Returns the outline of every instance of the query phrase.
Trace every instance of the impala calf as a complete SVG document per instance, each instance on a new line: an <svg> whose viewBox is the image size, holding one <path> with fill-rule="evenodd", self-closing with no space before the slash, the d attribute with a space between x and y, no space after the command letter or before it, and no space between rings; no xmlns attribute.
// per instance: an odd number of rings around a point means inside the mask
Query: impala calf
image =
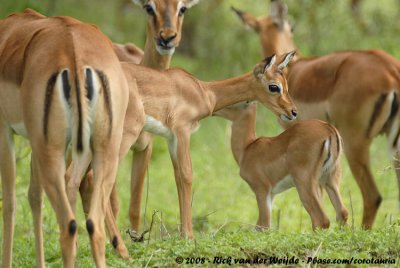
<svg viewBox="0 0 400 268"><path fill-rule="evenodd" d="M341 139L336 129L327 123L317 120L310 120L297 122L277 137L256 137L255 131L256 123L256 103L243 102L218 111L214 114L232 121L231 147L234 157L240 168L240 175L249 185L255 194L259 210L259 217L256 225L261 228L269 228L271 224L271 216L272 204L274 196L292 187L296 187L300 198L311 218L313 228L329 228L329 221L322 208L322 196L321 187L325 188L336 211L336 219L343 224L347 221L348 213L342 202L339 190L339 184L341 175L339 159L341 152Z"/></svg>
<svg viewBox="0 0 400 268"><path fill-rule="evenodd" d="M13 14L0 22L0 105L1 153L0 166L5 204L12 203L11 210L4 213L3 267L11 267L11 258L15 192L15 164L12 134L26 135L32 147L31 174L29 193L29 201L32 209L36 244L36 267L44 267L43 241L41 212L42 204L42 193L44 189L55 212L60 229L60 241L64 267L74 267L76 253L77 223L65 189L65 149L71 144L74 163L73 174L84 173L91 158L95 177L91 204L87 222L93 256L98 267L105 267L105 236L103 226L106 208L116 173L118 161L118 152L122 138L123 120L126 110L129 93L126 80L109 39L93 26L68 17L46 17L30 9L22 13ZM132 106L132 113L136 118L136 124L129 125L132 142L136 139L144 123L143 105L136 97L136 105ZM130 82L130 101L135 99L134 82Z"/></svg>
<svg viewBox="0 0 400 268"><path fill-rule="evenodd" d="M361 191L364 202L362 224L364 228L371 228L382 200L373 176L370 165L369 148L374 138L381 134L387 134L389 151L394 157L394 164L398 181L400 188L400 167L399 156L400 142L399 138L400 130L400 112L399 108L400 86L400 62L381 50L367 50L365 51L346 51L333 53L319 57L294 59L288 70L288 81L290 92L299 110L300 119L319 119L331 123L337 127L343 139L344 151L354 177ZM295 50L291 28L287 20L287 8L282 0L271 0L271 12L269 16L256 18L248 13L235 10L244 23L248 25L258 33L264 55ZM285 128L289 125L284 123Z"/></svg>

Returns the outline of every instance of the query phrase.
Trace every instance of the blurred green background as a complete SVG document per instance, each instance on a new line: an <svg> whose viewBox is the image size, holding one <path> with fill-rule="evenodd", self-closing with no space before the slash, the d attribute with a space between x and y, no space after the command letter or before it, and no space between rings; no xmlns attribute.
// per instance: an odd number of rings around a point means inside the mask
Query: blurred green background
<svg viewBox="0 0 400 268"><path fill-rule="evenodd" d="M300 52L306 56L326 54L338 50L380 48L400 59L400 0L352 0L287 0L290 20L295 26L294 37ZM267 15L269 11L269 0L201 0L199 4L188 10L185 16L181 46L176 50L172 65L184 68L202 80L222 79L251 71L254 65L261 60L261 51L257 35L251 30L246 29L229 7L234 6L258 16ZM192 136L191 150L194 171L193 190L193 220L195 235L223 230L238 230L238 226L252 226L257 221L257 210L255 198L248 186L239 176L238 168L230 152L230 124L219 118L210 118L203 121L200 130ZM12 12L19 12L28 7L47 15L67 15L98 25L113 41L119 43L132 42L143 48L145 39L146 14L141 8L126 0L0 0L0 18ZM178 233L179 211L175 183L166 145L160 138L156 138L154 152L149 170L148 201L143 198L143 211L146 207L148 225L153 209L160 210L155 238ZM378 215L375 226L383 226L395 221L399 212L397 184L387 151L386 138L380 137L375 141L371 150L373 171L384 200ZM16 254L23 257L26 240L33 255L34 250L30 211L26 196L29 179L29 151L24 140L18 140L17 192L18 198L17 222L22 222L16 226ZM293 189L276 197L273 212L273 229L302 232L311 230L310 220ZM343 159L343 181L341 190L345 203L351 212L349 223L359 227L361 221L361 195L347 166ZM129 196L131 153L119 168L118 183L122 209L119 219L119 225L122 230L128 229L127 209ZM282 131L272 114L259 106L257 130L258 135L276 135ZM55 230L56 220L47 203L44 217L45 241L57 241ZM325 195L325 208L332 222L335 218L333 209ZM81 234L85 234L83 214L78 215ZM352 13L351 4L357 2L361 3L357 11Z"/></svg>

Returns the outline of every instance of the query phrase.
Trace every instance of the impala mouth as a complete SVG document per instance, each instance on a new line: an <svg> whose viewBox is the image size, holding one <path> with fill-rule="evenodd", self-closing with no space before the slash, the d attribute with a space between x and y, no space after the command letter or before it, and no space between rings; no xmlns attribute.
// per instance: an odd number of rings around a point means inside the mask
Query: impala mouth
<svg viewBox="0 0 400 268"><path fill-rule="evenodd" d="M171 55L173 54L175 50L175 46L172 44L166 44L159 40L157 40L156 49L160 55Z"/></svg>
<svg viewBox="0 0 400 268"><path fill-rule="evenodd" d="M296 116L289 116L285 114L281 114L280 117L281 120L287 122L293 121L298 117Z"/></svg>

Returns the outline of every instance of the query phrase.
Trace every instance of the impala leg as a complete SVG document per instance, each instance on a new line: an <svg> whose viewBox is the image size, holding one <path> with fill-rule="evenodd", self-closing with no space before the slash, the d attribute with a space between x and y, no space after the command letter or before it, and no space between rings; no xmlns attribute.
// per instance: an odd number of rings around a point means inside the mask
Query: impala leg
<svg viewBox="0 0 400 268"><path fill-rule="evenodd" d="M273 199L272 195L269 190L267 191L264 189L260 190L255 191L259 212L259 217L257 223L257 228L262 229L271 227L271 219L272 203Z"/></svg>
<svg viewBox="0 0 400 268"><path fill-rule="evenodd" d="M333 206L334 206L336 213L336 219L339 223L343 225L346 224L348 217L348 211L344 205L340 194L339 187L341 176L341 171L339 163L330 173L325 185L324 184L325 189L327 192Z"/></svg>
<svg viewBox="0 0 400 268"><path fill-rule="evenodd" d="M132 160L131 183L131 193L130 200L129 215L131 227L134 231L139 232L140 223L141 217L141 202L144 185L145 177L152 152L152 143L150 140L148 144L144 150L134 153L134 156Z"/></svg>
<svg viewBox="0 0 400 268"><path fill-rule="evenodd" d="M294 182L303 205L307 211L311 218L312 224L313 229L320 228L329 228L329 220L322 208L320 197L320 188L318 183L315 182L317 181L314 177L309 179L305 179L300 180L294 179ZM307 178L307 176L303 177Z"/></svg>
<svg viewBox="0 0 400 268"><path fill-rule="evenodd" d="M116 251L122 258L126 259L130 258L128 250L119 231L113 212L112 208L110 204L108 204L107 207L105 221L107 230L109 234L110 241ZM83 207L86 216L88 215L90 208L90 199L92 195L93 189L93 170L90 170L82 181L80 186L80 190ZM115 196L115 183L112 192Z"/></svg>
<svg viewBox="0 0 400 268"><path fill-rule="evenodd" d="M397 179L398 187L398 192L399 206L400 204L400 152L398 148L400 146L397 146L397 148L394 154L393 166L394 166L395 171Z"/></svg>
<svg viewBox="0 0 400 268"><path fill-rule="evenodd" d="M87 151L77 157L69 166L65 175L67 195L72 209L75 215L76 209L76 201L82 179L86 172L90 163L91 159L91 152Z"/></svg>
<svg viewBox="0 0 400 268"><path fill-rule="evenodd" d="M40 183L36 164L34 164L35 159L32 156L31 163L31 177L29 186L28 197L33 217L34 230L35 238L36 260L36 267L45 267L44 251L43 244L42 216L43 194L43 189Z"/></svg>
<svg viewBox="0 0 400 268"><path fill-rule="evenodd" d="M178 193L179 202L180 208L181 230L181 235L193 240L193 235L191 218L192 184L192 165L190 155L190 131L188 132L182 132L178 134L174 140L170 141L169 145L169 149L171 157L173 164L175 177Z"/></svg>
<svg viewBox="0 0 400 268"><path fill-rule="evenodd" d="M16 201L15 186L15 178L16 174L15 161L14 145L11 132L0 120L0 170L2 182L3 204L3 226L2 267L11 267L12 261L12 257L13 239L15 223L15 205Z"/></svg>
<svg viewBox="0 0 400 268"><path fill-rule="evenodd" d="M60 229L60 241L64 267L74 267L76 252L76 242L77 234L76 236L77 227L76 220L69 203L65 188L65 183L64 179L65 171L65 167L64 152L52 150L50 154L49 150L33 150L32 154L34 159L33 165L37 165L32 169L37 170L37 174L40 178L40 182L44 189L56 214L57 219ZM35 177L36 172L32 173Z"/></svg>
<svg viewBox="0 0 400 268"><path fill-rule="evenodd" d="M104 222L107 209L112 188L114 184L118 165L118 153L110 146L104 150L108 153L94 153L92 165L94 173L93 188L93 192L91 197L90 208L86 223L87 230L90 236L90 240L92 249L92 253L97 267L106 267L105 256L105 237Z"/></svg>
<svg viewBox="0 0 400 268"><path fill-rule="evenodd" d="M369 156L369 148L370 142L359 142L358 145L353 145L352 142L358 139L353 137L350 139L343 139L345 147L345 153L349 163L352 172L361 191L364 203L363 208L363 217L362 224L364 228L369 229L372 227L374 221L379 207L382 201L382 198L375 183L372 173L370 169Z"/></svg>
<svg viewBox="0 0 400 268"><path fill-rule="evenodd" d="M90 169L86 174L82 181L80 185L79 190L81 196L82 204L86 219L89 213L90 207L90 203L93 190L93 169Z"/></svg>

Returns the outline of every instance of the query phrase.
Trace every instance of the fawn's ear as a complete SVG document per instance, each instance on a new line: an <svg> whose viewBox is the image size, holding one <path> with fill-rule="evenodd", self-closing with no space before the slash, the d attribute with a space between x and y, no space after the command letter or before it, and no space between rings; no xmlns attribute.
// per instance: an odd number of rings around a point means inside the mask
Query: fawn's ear
<svg viewBox="0 0 400 268"><path fill-rule="evenodd" d="M284 2L283 0L271 0L270 16L272 20L278 27L281 31L284 27L284 23L286 19L288 10L287 6Z"/></svg>
<svg viewBox="0 0 400 268"><path fill-rule="evenodd" d="M139 5L139 6L143 6L147 1L148 0L132 0L133 3Z"/></svg>
<svg viewBox="0 0 400 268"><path fill-rule="evenodd" d="M254 76L259 79L261 79L264 75L272 66L275 63L276 59L276 55L274 54L269 57L265 58L262 62L256 65L253 71Z"/></svg>
<svg viewBox="0 0 400 268"><path fill-rule="evenodd" d="M292 60L294 57L296 53L296 51L292 51L284 55L283 59L280 64L276 67L280 70L284 69Z"/></svg>
<svg viewBox="0 0 400 268"><path fill-rule="evenodd" d="M201 1L199 0L185 0L184 3L185 1L185 6L186 8L190 8L195 5L199 3Z"/></svg>
<svg viewBox="0 0 400 268"><path fill-rule="evenodd" d="M257 18L250 14L243 11L237 9L233 7L230 8L238 15L238 16L246 26L250 26L249 27L257 32L259 31L259 23L257 19Z"/></svg>

